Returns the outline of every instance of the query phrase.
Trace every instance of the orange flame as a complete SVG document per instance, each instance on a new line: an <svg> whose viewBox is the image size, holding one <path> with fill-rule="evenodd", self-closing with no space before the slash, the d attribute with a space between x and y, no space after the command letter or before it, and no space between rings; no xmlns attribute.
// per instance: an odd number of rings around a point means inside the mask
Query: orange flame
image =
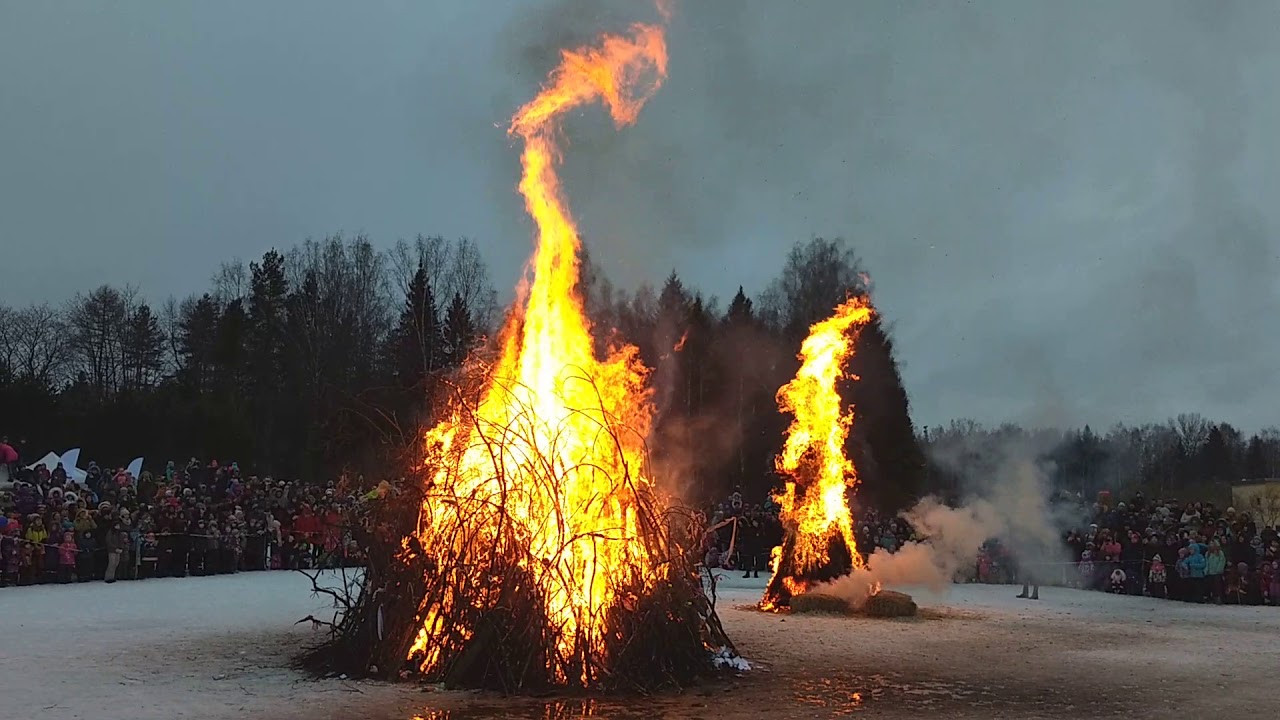
<svg viewBox="0 0 1280 720"><path fill-rule="evenodd" d="M844 366L853 353L857 331L871 319L873 310L864 295L847 299L831 317L812 326L799 354L802 364L794 378L777 392L779 410L794 414L783 450L775 463L779 472L787 477L784 492L777 498L786 535L783 545L772 550L774 574L760 606L767 610L776 609L785 599L808 590L812 576L832 563L830 552L833 543L843 541L854 568L863 566L857 553L848 494L857 484L857 470L845 454L845 443L854 418L853 410L845 411L836 383L845 376Z"/></svg>
<svg viewBox="0 0 1280 720"><path fill-rule="evenodd" d="M446 555L457 560L452 567L483 566L481 557L506 542L517 542L525 554L519 562L532 581L528 594L538 599L559 647L548 663L558 669L560 682L589 682L591 678L571 676L585 665L581 658L602 652L608 610L635 598L618 596L616 579L641 573L650 587L660 582L637 531L636 494L653 490L645 474L643 442L653 417L646 372L633 346L614 348L604 360L598 358L578 294L580 240L555 171L561 156L555 141L560 120L573 108L602 100L618 127L629 124L666 76L667 58L663 28L638 23L627 36L606 35L599 46L562 52L561 62L538 95L515 114L508 133L523 140L521 192L538 231L538 244L515 311L502 332L500 356L476 405L455 407L451 417L426 433L430 491L420 514L418 538L428 556ZM495 607L502 602L483 577L467 577L446 584L445 597L425 598L421 613L423 624L409 655L422 654L421 670L432 673L442 660L441 646L469 636L473 628L446 627L443 610L460 604Z"/></svg>

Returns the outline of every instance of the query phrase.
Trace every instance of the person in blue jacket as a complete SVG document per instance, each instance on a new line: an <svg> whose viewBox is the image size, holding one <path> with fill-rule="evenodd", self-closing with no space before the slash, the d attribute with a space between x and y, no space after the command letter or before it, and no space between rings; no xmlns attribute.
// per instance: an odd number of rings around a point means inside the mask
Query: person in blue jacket
<svg viewBox="0 0 1280 720"><path fill-rule="evenodd" d="M1186 561L1189 572L1191 591L1187 599L1199 603L1204 601L1206 577L1207 561L1204 554L1205 546L1198 542L1193 541L1188 545L1189 553Z"/></svg>

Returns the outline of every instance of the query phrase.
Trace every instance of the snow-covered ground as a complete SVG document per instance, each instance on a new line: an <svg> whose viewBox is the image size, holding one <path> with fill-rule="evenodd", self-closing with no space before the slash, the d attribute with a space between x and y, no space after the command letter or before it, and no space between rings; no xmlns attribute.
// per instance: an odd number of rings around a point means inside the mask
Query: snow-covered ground
<svg viewBox="0 0 1280 720"><path fill-rule="evenodd" d="M210 577L11 588L0 589L0 719L60 720L79 717L91 720L158 720L184 718L353 718L365 695L403 695L400 689L340 682L314 682L289 668L290 655L318 636L309 623L293 624L310 613L327 619L333 615L328 599L311 596L309 579L295 572L262 572Z"/></svg>
<svg viewBox="0 0 1280 720"><path fill-rule="evenodd" d="M726 630L757 669L736 680L695 688L679 696L596 703L508 700L467 693L425 693L415 687L306 678L288 667L291 655L318 635L298 619L328 609L324 599L311 597L309 580L297 574L274 572L203 578L0 589L0 719L167 720L173 718L354 719L387 720L488 718L668 717L675 718L824 717L856 713L879 717L1179 717L1206 711L1231 715L1274 707L1275 668L1280 668L1280 608L1210 607L1045 587L1039 603L1015 599L1016 587L975 585L957 586L943 599L915 593L925 612L920 619L891 621L836 617L768 615L748 608L759 598L764 581L728 576L719 585L719 605Z"/></svg>

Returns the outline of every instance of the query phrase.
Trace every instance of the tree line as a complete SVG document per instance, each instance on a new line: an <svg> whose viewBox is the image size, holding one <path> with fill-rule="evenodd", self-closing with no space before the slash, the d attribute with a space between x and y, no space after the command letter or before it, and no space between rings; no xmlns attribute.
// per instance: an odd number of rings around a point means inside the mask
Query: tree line
<svg viewBox="0 0 1280 720"><path fill-rule="evenodd" d="M335 236L216 267L205 292L151 306L134 287L102 286L59 305L0 306L0 399L6 432L29 454L81 445L84 458L121 463L138 454L158 459L236 460L265 473L322 478L344 469L383 474L388 462L403 462L422 424L435 420L454 372L497 331L503 319L485 261L474 241L424 237L379 251L368 238ZM701 292L673 272L657 286L618 288L584 251L579 291L601 347L621 339L635 344L651 372L657 416L649 445L661 476L697 500L712 500L736 489L758 499L778 484L772 463L790 419L778 413L774 394L796 372L796 352L809 328L849 294L869 291L857 254L842 241L815 238L790 247L776 279L751 296L742 286L727 302ZM915 428L884 318L878 316L860 335L851 370L862 379L841 389L857 411L848 447L859 469L865 503L899 508L927 491L959 496L969 478L989 477L1010 454L1045 460L1055 486L1088 496L1102 489L1146 488L1155 494L1190 496L1246 478L1280 478L1280 431L1273 427L1248 435L1226 423L1187 413L1161 423L1094 429L1026 429L1008 423L991 429L967 419L943 427Z"/></svg>
<svg viewBox="0 0 1280 720"><path fill-rule="evenodd" d="M77 295L61 307L45 304L0 309L0 403L8 433L30 453L81 445L83 456L117 464L135 455L180 460L189 455L246 463L261 471L292 475L322 474L339 465L357 468L379 456L398 413L408 407L424 373L411 373L414 339L408 336L412 308L397 308L397 298L427 288L428 305L415 309L438 320L439 332L415 342L431 348L432 358L419 360L430 373L457 366L495 314L496 295L476 244L424 236L379 252L367 237L332 237L300 244L284 252L270 250L254 263L230 262L217 267L205 292L151 306L136 288L107 285ZM438 308L432 292L444 296Z"/></svg>
<svg viewBox="0 0 1280 720"><path fill-rule="evenodd" d="M7 432L28 454L80 445L83 458L118 464L134 456L236 460L254 470L282 475L327 476L341 469L379 473L413 446L417 431L441 407L449 378L470 354L495 333L503 320L485 262L475 242L423 236L381 252L367 237L331 237L216 267L206 291L152 306L136 288L104 285L56 306L0 307L0 400ZM742 287L726 304L687 285L674 270L658 287L619 288L584 253L580 293L601 347L621 338L636 345L652 375L657 415L649 446L663 476L696 499L716 498L737 489L759 498L778 483L771 466L789 419L777 413L774 395L799 366L795 356L809 325L825 316L850 293L867 292L860 260L842 241L817 238L790 248L778 278L753 297ZM864 380L846 388L860 415L849 445L877 502L900 506L923 488L925 466L888 334L878 317L861 335L854 370Z"/></svg>
<svg viewBox="0 0 1280 720"><path fill-rule="evenodd" d="M1184 500L1231 502L1230 486L1241 481L1280 478L1280 429L1270 427L1248 435L1226 422L1214 421L1195 413L1183 413L1164 422L1135 425L1116 424L1101 434L1088 426L1078 429L1028 429L1012 423L990 428L972 420L956 420L945 426L921 428L920 441L929 459L925 486L943 494L960 495L972 488L973 479L994 477L1000 464L1021 458L1041 463L1055 489L1069 491L1091 500L1103 489L1118 493L1145 492L1148 497L1177 498Z"/></svg>
<svg viewBox="0 0 1280 720"><path fill-rule="evenodd" d="M444 404L456 369L500 329L503 318L484 258L475 242L424 236L379 251L367 237L331 237L216 267L204 291L151 306L136 288L105 285L58 305L0 306L0 402L5 432L29 454L80 446L84 457L116 465L138 455L160 459L236 460L256 471L288 476L328 477L343 469L382 475L412 452L419 431ZM660 475L694 500L712 500L736 490L757 499L779 484L772 465L790 418L777 412L775 394L798 368L796 353L809 328L849 295L869 291L858 255L844 241L815 238L790 247L774 280L754 294L741 287L726 302L687 285L675 270L658 285L618 288L584 251L579 292L602 350L620 338L637 346L651 376L657 413L649 444ZM1030 430L1011 425L990 428L962 419L945 427L915 428L885 318L878 315L861 333L850 370L862 379L841 388L857 412L848 448L859 470L864 502L895 509L926 492L958 494L968 478L984 476L1014 446L1048 462L1056 486L1084 493L1141 486L1169 495L1207 482L1222 485L1243 477L1280 477L1280 431L1268 429L1247 437L1230 425L1189 414L1161 423L1108 430Z"/></svg>

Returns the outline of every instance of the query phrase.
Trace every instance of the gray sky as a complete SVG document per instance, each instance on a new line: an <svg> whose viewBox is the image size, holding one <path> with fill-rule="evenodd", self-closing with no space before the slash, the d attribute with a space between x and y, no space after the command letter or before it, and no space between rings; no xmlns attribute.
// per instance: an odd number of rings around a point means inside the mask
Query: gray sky
<svg viewBox="0 0 1280 720"><path fill-rule="evenodd" d="M773 277L788 245L816 234L850 239L872 272L878 302L891 321L918 423L957 418L1106 425L1196 411L1251 429L1280 422L1280 204L1265 200L1279 185L1280 3L1224 1L801 2L688 0L678 5L670 34L670 78L633 127L617 134L593 111L570 126L566 176L572 204L609 275L621 284L660 280L674 266L691 283L726 299L740 282L754 295ZM532 243L516 190L517 152L505 135L506 121L551 68L556 48L648 13L643 3L572 0L220 2L0 2L0 244L4 260L2 302L57 301L100 283L137 284L152 300L204 290L217 263L335 232L367 232L382 245L419 233L473 236L484 248L500 289L512 285Z"/></svg>

